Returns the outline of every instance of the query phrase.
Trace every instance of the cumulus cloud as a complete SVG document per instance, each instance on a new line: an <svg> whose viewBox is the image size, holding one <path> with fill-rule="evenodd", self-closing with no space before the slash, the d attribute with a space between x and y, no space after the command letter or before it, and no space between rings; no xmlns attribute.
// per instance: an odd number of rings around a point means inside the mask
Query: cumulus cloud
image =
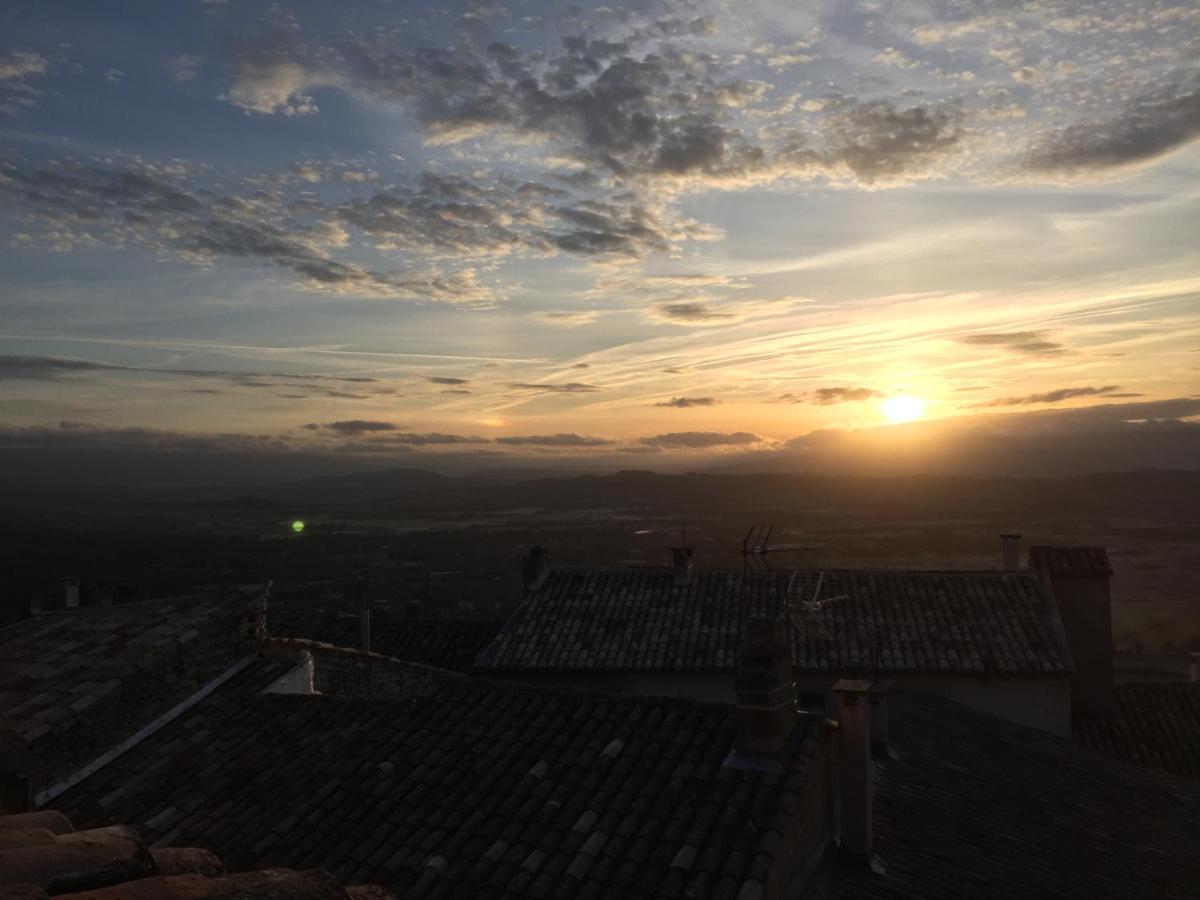
<svg viewBox="0 0 1200 900"><path fill-rule="evenodd" d="M614 441L603 438L572 433L559 433L550 435L504 436L495 439L496 443L508 445L521 446L556 447L564 448L577 447L595 447L613 444Z"/></svg>
<svg viewBox="0 0 1200 900"><path fill-rule="evenodd" d="M763 439L755 434L744 432L723 433L719 432L674 432L639 438L637 442L641 446L668 449L699 449L726 446L741 446L760 443Z"/></svg>
<svg viewBox="0 0 1200 900"><path fill-rule="evenodd" d="M681 408L704 407L716 405L718 402L714 397L688 397L673 397L669 400L658 402L654 404L656 407L669 408Z"/></svg>
<svg viewBox="0 0 1200 900"><path fill-rule="evenodd" d="M1064 345L1047 339L1044 332L1036 331L980 333L964 335L958 338L960 342L971 346L998 347L1020 354L1036 356L1055 356L1066 352Z"/></svg>
<svg viewBox="0 0 1200 900"><path fill-rule="evenodd" d="M1071 177L1116 169L1151 161L1200 138L1200 76L1193 70L1167 79L1161 86L1132 100L1111 117L1074 123L1048 133L1035 143L1025 162L1026 170L1036 175Z"/></svg>
<svg viewBox="0 0 1200 900"><path fill-rule="evenodd" d="M998 407L1043 404L1054 404L1073 398L1091 396L1106 396L1114 398L1130 398L1142 395L1137 393L1122 392L1119 386L1115 385L1064 388L1022 396L1015 396L999 398L976 404L975 407Z"/></svg>
<svg viewBox="0 0 1200 900"><path fill-rule="evenodd" d="M192 54L184 53L172 57L167 60L166 66L173 79L178 82L185 82L193 80L197 77L201 61L199 57Z"/></svg>
<svg viewBox="0 0 1200 900"><path fill-rule="evenodd" d="M893 182L927 174L934 165L956 149L963 139L962 111L954 107L917 106L898 108L889 100L875 100L867 102L856 102L831 114L829 148L822 157L827 166L848 168L858 180L866 184Z"/></svg>

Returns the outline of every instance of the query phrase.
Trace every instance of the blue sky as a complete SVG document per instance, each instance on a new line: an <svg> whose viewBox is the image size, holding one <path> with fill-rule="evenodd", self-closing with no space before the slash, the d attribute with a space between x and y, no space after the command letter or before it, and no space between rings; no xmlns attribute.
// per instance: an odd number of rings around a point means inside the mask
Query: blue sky
<svg viewBox="0 0 1200 900"><path fill-rule="evenodd" d="M359 453L670 454L774 451L808 434L886 424L900 395L928 422L1043 427L1051 411L1096 408L1087 421L1195 420L1200 342L1200 149L1200 9L1193 3L642 3L626 5L192 2L14 4L0 15L0 423L9 442L108 440Z"/></svg>

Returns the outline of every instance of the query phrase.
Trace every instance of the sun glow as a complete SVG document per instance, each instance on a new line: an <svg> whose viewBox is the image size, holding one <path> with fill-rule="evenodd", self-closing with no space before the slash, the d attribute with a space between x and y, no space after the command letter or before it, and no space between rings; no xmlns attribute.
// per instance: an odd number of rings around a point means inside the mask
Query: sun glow
<svg viewBox="0 0 1200 900"><path fill-rule="evenodd" d="M881 410L885 418L891 423L900 423L914 421L923 415L925 408L925 401L918 397L906 394L898 394L884 398L881 404Z"/></svg>

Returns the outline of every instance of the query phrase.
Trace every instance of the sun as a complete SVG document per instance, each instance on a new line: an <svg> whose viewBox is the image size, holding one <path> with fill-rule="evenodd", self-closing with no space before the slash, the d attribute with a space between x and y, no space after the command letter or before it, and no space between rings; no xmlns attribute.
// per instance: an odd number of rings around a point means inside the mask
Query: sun
<svg viewBox="0 0 1200 900"><path fill-rule="evenodd" d="M885 398L881 403L881 410L885 418L891 423L900 423L914 421L923 415L925 408L925 401L919 397L907 394L897 394Z"/></svg>

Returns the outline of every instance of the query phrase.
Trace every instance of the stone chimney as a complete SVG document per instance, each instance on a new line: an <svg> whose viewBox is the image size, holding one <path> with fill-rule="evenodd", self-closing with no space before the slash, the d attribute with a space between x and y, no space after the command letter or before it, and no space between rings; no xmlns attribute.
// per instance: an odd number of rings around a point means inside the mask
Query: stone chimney
<svg viewBox="0 0 1200 900"><path fill-rule="evenodd" d="M871 707L869 696L872 682L853 679L839 679L832 689L839 702L837 750L839 842L842 851L851 858L869 863L873 852L872 808Z"/></svg>
<svg viewBox="0 0 1200 900"><path fill-rule="evenodd" d="M786 751L798 719L794 706L794 691L792 681L792 662L786 626L784 619L752 617L747 620L736 671L735 682L739 727L735 747L736 757L765 757L779 759Z"/></svg>
<svg viewBox="0 0 1200 900"><path fill-rule="evenodd" d="M690 579L692 568L692 557L694 548L689 546L672 547L672 558L674 582L676 586L686 585Z"/></svg>
<svg viewBox="0 0 1200 900"><path fill-rule="evenodd" d="M1004 571L1018 571L1020 567L1020 542L1023 535L1013 532L1006 532L1001 534L1003 567Z"/></svg>
<svg viewBox="0 0 1200 900"><path fill-rule="evenodd" d="M538 589L544 581L549 571L548 555L545 548L535 545L523 560L523 586L526 591Z"/></svg>
<svg viewBox="0 0 1200 900"><path fill-rule="evenodd" d="M1029 554L1029 568L1048 574L1075 667L1072 683L1072 704L1075 711L1085 717L1104 717L1112 714L1115 708L1110 585L1112 569L1104 547L1087 547L1033 546Z"/></svg>

